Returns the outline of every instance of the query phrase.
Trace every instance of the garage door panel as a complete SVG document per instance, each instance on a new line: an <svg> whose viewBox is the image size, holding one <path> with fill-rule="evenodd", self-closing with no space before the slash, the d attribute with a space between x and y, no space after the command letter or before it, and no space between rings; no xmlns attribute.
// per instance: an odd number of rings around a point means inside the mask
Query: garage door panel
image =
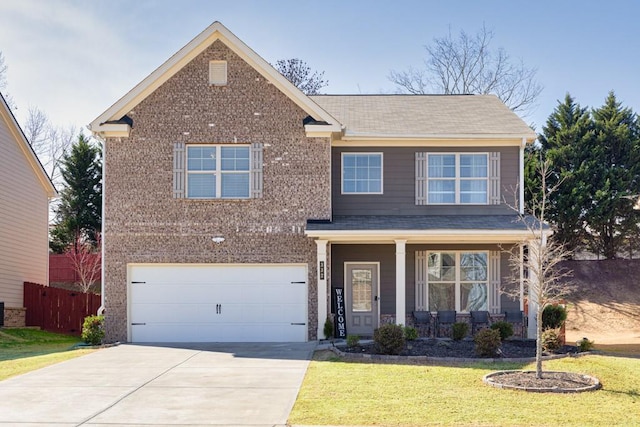
<svg viewBox="0 0 640 427"><path fill-rule="evenodd" d="M129 296L131 328L131 339L135 342L250 342L307 341L307 298L306 267L302 265L235 265L231 266L211 265L133 265L130 269L130 291Z"/></svg>

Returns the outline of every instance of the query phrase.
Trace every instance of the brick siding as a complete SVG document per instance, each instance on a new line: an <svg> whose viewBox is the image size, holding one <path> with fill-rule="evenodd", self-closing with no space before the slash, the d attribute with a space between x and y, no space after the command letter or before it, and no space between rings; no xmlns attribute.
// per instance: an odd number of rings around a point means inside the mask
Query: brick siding
<svg viewBox="0 0 640 427"><path fill-rule="evenodd" d="M328 138L306 138L302 122L307 114L222 43L216 41L127 114L134 120L129 138L109 138L106 142L105 213L105 292L107 341L127 340L127 263L307 263L309 278L308 339L316 339L317 311L316 244L304 235L306 218L330 218L330 143ZM264 143L264 192L262 198L245 200L201 200L173 199L172 194L173 146L174 142L242 144L257 142ZM228 85L220 87L208 85L208 65L210 60L228 60ZM216 246L211 240L214 235L225 236L225 242Z"/></svg>

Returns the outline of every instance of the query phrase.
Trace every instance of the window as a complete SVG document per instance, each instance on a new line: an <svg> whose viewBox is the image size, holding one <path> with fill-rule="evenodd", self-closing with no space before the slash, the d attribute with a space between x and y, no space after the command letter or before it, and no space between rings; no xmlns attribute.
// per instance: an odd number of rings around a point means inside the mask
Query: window
<svg viewBox="0 0 640 427"><path fill-rule="evenodd" d="M383 190L382 183L382 153L342 153L342 194L382 194Z"/></svg>
<svg viewBox="0 0 640 427"><path fill-rule="evenodd" d="M188 198L233 198L237 199L250 197L250 147L245 145L188 145L187 150L187 178L186 193Z"/></svg>
<svg viewBox="0 0 640 427"><path fill-rule="evenodd" d="M488 310L488 291L489 287L488 256L488 252L427 252L426 292L428 311L455 310L459 312L469 312L473 310Z"/></svg>
<svg viewBox="0 0 640 427"><path fill-rule="evenodd" d="M488 154L427 154L427 199L429 204L488 204Z"/></svg>

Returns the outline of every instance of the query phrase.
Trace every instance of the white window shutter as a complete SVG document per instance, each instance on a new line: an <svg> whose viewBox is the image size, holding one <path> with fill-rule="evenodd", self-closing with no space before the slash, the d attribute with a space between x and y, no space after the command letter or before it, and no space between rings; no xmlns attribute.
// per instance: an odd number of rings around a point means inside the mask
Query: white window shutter
<svg viewBox="0 0 640 427"><path fill-rule="evenodd" d="M415 303L415 311L426 311L428 306L427 303L427 287L425 278L426 270L426 251L416 251L415 254Z"/></svg>
<svg viewBox="0 0 640 427"><path fill-rule="evenodd" d="M173 198L185 198L185 144L182 142L175 142L173 149Z"/></svg>
<svg viewBox="0 0 640 427"><path fill-rule="evenodd" d="M488 304L490 313L497 314L500 312L500 287L501 283L500 274L501 276L500 265L501 251L490 251L489 258L489 288L488 292L489 298Z"/></svg>
<svg viewBox="0 0 640 427"><path fill-rule="evenodd" d="M263 195L263 143L252 143L251 148L251 198L261 198Z"/></svg>
<svg viewBox="0 0 640 427"><path fill-rule="evenodd" d="M415 205L426 205L427 203L427 153L421 152L415 152L415 167L416 171L415 186Z"/></svg>
<svg viewBox="0 0 640 427"><path fill-rule="evenodd" d="M493 152L489 154L489 204L496 205L500 204L501 200L500 187L500 152Z"/></svg>
<svg viewBox="0 0 640 427"><path fill-rule="evenodd" d="M209 61L209 81L210 85L223 86L227 84L227 61Z"/></svg>

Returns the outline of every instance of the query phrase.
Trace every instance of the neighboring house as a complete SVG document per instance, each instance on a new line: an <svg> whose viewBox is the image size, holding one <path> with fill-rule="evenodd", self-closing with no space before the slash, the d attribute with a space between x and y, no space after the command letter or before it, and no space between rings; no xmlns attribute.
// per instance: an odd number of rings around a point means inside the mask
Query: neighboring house
<svg viewBox="0 0 640 427"><path fill-rule="evenodd" d="M221 24L214 23L90 124L92 131L104 140L104 293L108 339L138 342L205 341L300 341L320 339L334 289L345 289L348 333L369 335L383 322L412 323L412 311L452 308L464 315L471 309L484 309L495 313L522 308L522 301L509 299L498 292L500 287L523 285L509 282L509 264L503 249L516 248L528 236L511 205L522 211L523 148L536 137L533 131L494 96L422 96L404 95L306 96Z"/></svg>
<svg viewBox="0 0 640 427"><path fill-rule="evenodd" d="M23 297L23 282L31 282L48 285L48 207L49 199L56 195L55 189L17 122L4 98L0 94L0 302L4 302L4 326L25 326L25 311Z"/></svg>

